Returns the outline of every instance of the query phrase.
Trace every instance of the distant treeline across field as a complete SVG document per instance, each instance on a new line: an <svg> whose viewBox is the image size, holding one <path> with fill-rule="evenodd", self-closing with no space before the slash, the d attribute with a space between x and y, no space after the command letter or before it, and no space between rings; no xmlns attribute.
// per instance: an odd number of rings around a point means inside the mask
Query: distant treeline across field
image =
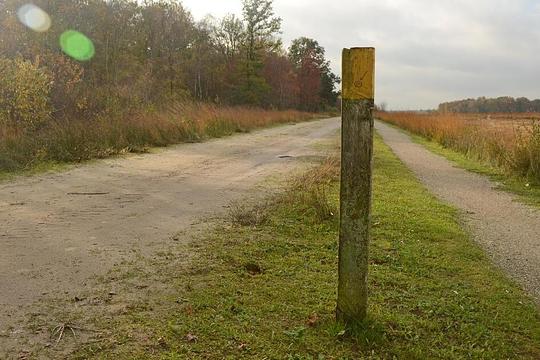
<svg viewBox="0 0 540 360"><path fill-rule="evenodd" d="M506 96L506 97L491 98L481 97L474 99L467 99L443 103L439 105L439 111L443 113L451 112L454 113L513 113L536 112L540 112L540 99L530 100L524 97L516 98Z"/></svg>

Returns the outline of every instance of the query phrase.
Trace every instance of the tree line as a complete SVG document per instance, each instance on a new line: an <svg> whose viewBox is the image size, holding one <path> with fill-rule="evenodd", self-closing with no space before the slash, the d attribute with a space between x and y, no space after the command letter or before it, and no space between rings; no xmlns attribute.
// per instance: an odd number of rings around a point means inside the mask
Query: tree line
<svg viewBox="0 0 540 360"><path fill-rule="evenodd" d="M149 0L142 2L134 0L36 0L32 2L50 16L52 26L46 31L35 31L24 26L17 17L17 11L25 4L26 0L3 0L0 5L0 121L15 123L26 121L38 123L43 119L53 117L88 117L105 112L119 112L138 107L158 107L174 101L194 100L229 105L241 105L280 109L292 108L309 111L317 111L336 106L338 95L334 85L340 80L330 69L324 48L315 40L303 37L294 40L287 50L280 39L282 19L274 13L272 0L243 0L242 16L228 15L220 19L208 17L198 22L180 2L172 0ZM91 40L96 53L87 61L78 61L66 55L59 45L59 39L67 30L74 30L83 34Z"/></svg>
<svg viewBox="0 0 540 360"><path fill-rule="evenodd" d="M468 99L443 103L438 106L439 112L466 113L512 113L535 112L540 112L540 99L530 100L524 97L517 98L509 97L488 98L484 97L480 97L476 99Z"/></svg>

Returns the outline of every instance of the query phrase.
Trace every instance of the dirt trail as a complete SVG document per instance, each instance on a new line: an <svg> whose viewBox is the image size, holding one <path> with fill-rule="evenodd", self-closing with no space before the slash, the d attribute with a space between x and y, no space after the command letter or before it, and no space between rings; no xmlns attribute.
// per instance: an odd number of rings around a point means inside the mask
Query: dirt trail
<svg viewBox="0 0 540 360"><path fill-rule="evenodd" d="M532 207L519 203L513 195L495 189L496 185L487 178L455 167L446 159L430 152L420 145L413 143L409 136L377 120L375 125L378 132L401 160L418 176L428 189L440 198L462 210L467 224L476 240L492 257L496 263L515 279L540 303L540 211Z"/></svg>
<svg viewBox="0 0 540 360"><path fill-rule="evenodd" d="M256 196L266 187L256 186L270 176L284 174L307 164L310 157L323 155L324 151L313 146L322 140L334 137L340 125L338 118L279 127L195 144L183 144L158 153L99 161L64 172L20 179L0 185L0 351L2 346L1 339L15 334L19 325L14 322L28 306L49 295L63 294L67 297L76 295L91 277L107 272L115 264L130 258L134 252L148 253L171 241L171 237L197 220L220 212L230 201L240 197Z"/></svg>

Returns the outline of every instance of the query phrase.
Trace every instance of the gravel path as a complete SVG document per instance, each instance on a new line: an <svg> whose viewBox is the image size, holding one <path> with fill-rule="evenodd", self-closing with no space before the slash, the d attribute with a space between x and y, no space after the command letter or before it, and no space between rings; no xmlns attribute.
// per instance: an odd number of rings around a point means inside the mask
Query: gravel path
<svg viewBox="0 0 540 360"><path fill-rule="evenodd" d="M232 200L248 197L257 198L267 193L270 181L262 181L271 177L282 178L293 170L313 164L312 160L325 155L329 151L315 145L326 139L333 142L340 125L339 119L335 118L278 127L194 144L182 144L157 153L98 161L81 166L66 172L41 175L0 184L0 358L9 345L24 337L25 325L21 318L30 313L32 305L39 304L51 296L61 296L72 300L81 290L90 287L95 276L107 273L115 264L136 259L137 254L150 255L171 243L178 232L188 230L195 221L224 212L224 207Z"/></svg>
<svg viewBox="0 0 540 360"><path fill-rule="evenodd" d="M492 257L493 261L517 281L540 303L540 210L517 202L515 196L495 189L496 185L486 177L455 167L446 159L432 153L420 145L412 142L409 136L377 120L375 126L378 132L401 160L416 174L429 190L441 199L462 210L464 214L464 218L475 239Z"/></svg>

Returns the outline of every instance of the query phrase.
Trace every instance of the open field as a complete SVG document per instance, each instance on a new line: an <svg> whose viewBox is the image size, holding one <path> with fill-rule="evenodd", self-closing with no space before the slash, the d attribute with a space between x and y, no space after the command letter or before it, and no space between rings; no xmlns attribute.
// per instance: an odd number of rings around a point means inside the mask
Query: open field
<svg viewBox="0 0 540 360"><path fill-rule="evenodd" d="M380 119L437 142L446 147L452 148L469 156L500 168L508 174L524 178L535 184L540 184L540 114L535 113L525 114L450 114L407 112L380 112L376 114Z"/></svg>
<svg viewBox="0 0 540 360"><path fill-rule="evenodd" d="M161 269L150 274L145 271L131 272L131 281L136 282L149 276L156 281L161 281L170 292L155 295L151 302L132 306L121 316L98 319L110 332L77 354L79 359L259 359L385 359L392 358L415 359L537 359L540 355L540 319L537 308L521 290L493 267L483 251L472 242L460 226L456 210L437 201L378 138L375 153L374 204L370 286L370 318L361 329L348 330L334 321L337 237L338 162L332 161L294 181L286 192L251 212L249 208L233 208L229 220L191 245L196 254L189 265L177 266L182 254L172 251L154 259Z"/></svg>
<svg viewBox="0 0 540 360"><path fill-rule="evenodd" d="M540 113L488 113L466 114L459 114L442 114L438 115L440 120L444 121L449 118L458 119L458 121L463 121L467 126L471 126L497 132L500 134L504 134L507 136L516 132L521 133L525 135L531 131L535 123L540 122Z"/></svg>

